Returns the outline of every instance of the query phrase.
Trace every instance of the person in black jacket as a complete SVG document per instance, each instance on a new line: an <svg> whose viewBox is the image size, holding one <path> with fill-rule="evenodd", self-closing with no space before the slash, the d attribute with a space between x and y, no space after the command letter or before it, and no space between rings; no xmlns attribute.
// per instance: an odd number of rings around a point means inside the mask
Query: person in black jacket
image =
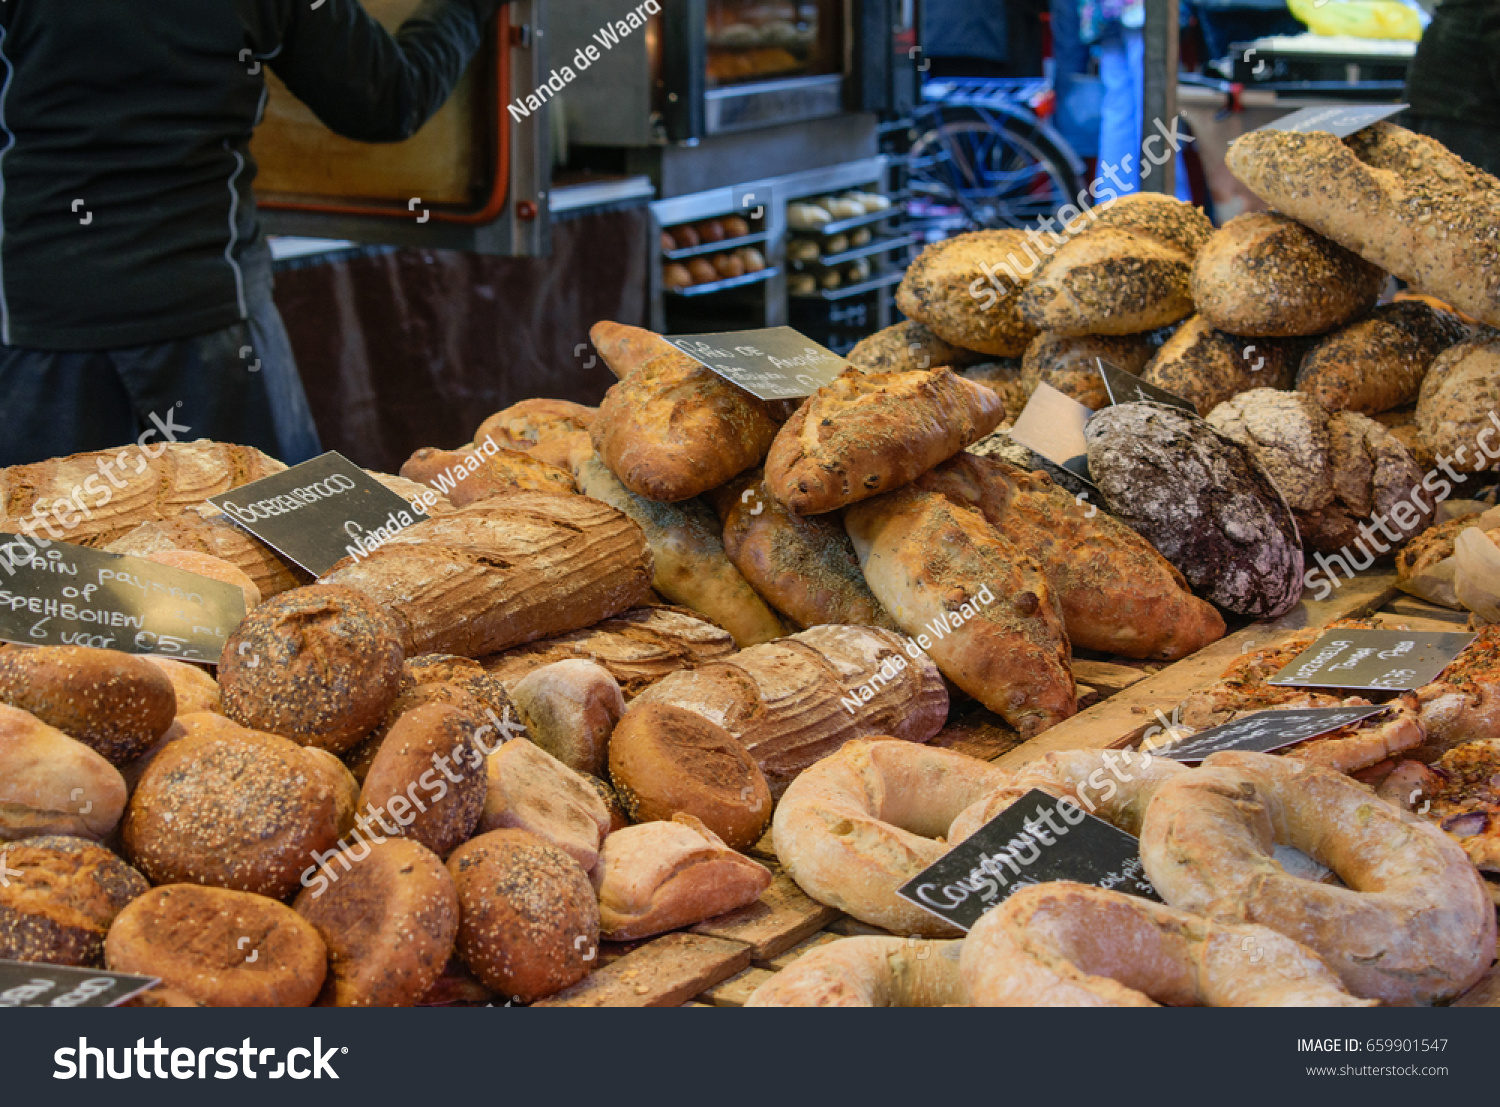
<svg viewBox="0 0 1500 1107"><path fill-rule="evenodd" d="M1437 140L1458 156L1493 175L1500 176L1500 0L1442 0L1426 30L1408 75L1406 97L1410 105L1405 121L1408 126Z"/></svg>
<svg viewBox="0 0 1500 1107"><path fill-rule="evenodd" d="M429 0L392 35L352 0L10 0L0 6L0 466L118 445L154 432L166 439L205 437L256 446L290 464L315 456L321 449L284 328L272 302L270 257L250 189L257 170L247 147L267 100L267 67L332 130L359 141L384 142L408 138L444 103L481 42L482 29L504 0Z"/></svg>

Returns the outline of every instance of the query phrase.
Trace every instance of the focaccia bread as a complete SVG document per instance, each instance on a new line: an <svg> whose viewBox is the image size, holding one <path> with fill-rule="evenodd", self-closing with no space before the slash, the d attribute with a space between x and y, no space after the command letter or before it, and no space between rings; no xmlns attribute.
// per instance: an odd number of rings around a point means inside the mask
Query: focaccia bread
<svg viewBox="0 0 1500 1107"><path fill-rule="evenodd" d="M994 430L1005 414L998 397L990 390L956 376L950 369L894 374L862 374L851 369L809 397L776 436L766 460L765 486L778 501L798 515L826 512L897 488Z"/></svg>
<svg viewBox="0 0 1500 1107"><path fill-rule="evenodd" d="M1281 336L1318 335L1362 316L1374 306L1387 277L1381 269L1298 222L1276 212L1251 212L1235 217L1214 233L1196 257L1192 273L1192 296L1198 312L1216 328L1240 336Z"/></svg>
<svg viewBox="0 0 1500 1107"><path fill-rule="evenodd" d="M1041 472L1028 472L999 460L962 453L915 481L916 487L943 495L954 503L977 510L999 533L1041 564L1060 606L1071 645L1137 658L1179 659L1222 637L1226 623L1212 605L1192 595L1183 576L1140 535L1094 505L1082 503Z"/></svg>
<svg viewBox="0 0 1500 1107"><path fill-rule="evenodd" d="M905 320L868 336L855 345L848 355L848 362L863 372L886 373L949 367L956 369L986 360L989 355L960 347L945 341L924 325L913 320Z"/></svg>
<svg viewBox="0 0 1500 1107"><path fill-rule="evenodd" d="M664 599L698 612L729 631L741 649L779 637L786 632L781 621L727 556L716 516L704 503L696 498L668 504L637 496L624 486L593 452L576 460L574 474L583 493L620 510L639 525L653 556L653 587Z"/></svg>
<svg viewBox="0 0 1500 1107"><path fill-rule="evenodd" d="M484 501L406 529L359 560L345 558L321 579L324 583L345 585L367 595L396 616L407 656L433 652L475 657L586 626L649 600L652 557L638 526L615 509L588 497L521 492Z"/></svg>
<svg viewBox="0 0 1500 1107"><path fill-rule="evenodd" d="M908 487L850 508L845 521L868 584L890 614L954 684L977 699L1028 738L1072 715L1077 710L1068 639L1060 606L1040 564L990 526L978 512L958 506L939 494Z"/></svg>
<svg viewBox="0 0 1500 1107"><path fill-rule="evenodd" d="M1224 160L1232 173L1267 203L1427 293L1434 294L1492 327L1500 323L1500 183L1431 139L1382 120L1343 139L1326 132L1253 131L1233 141Z"/></svg>
<svg viewBox="0 0 1500 1107"><path fill-rule="evenodd" d="M610 388L589 431L596 453L629 490L648 499L674 503L704 493L764 459L779 426L764 402L675 350L647 363Z"/></svg>
<svg viewBox="0 0 1500 1107"><path fill-rule="evenodd" d="M1323 338L1303 356L1295 386L1331 410L1348 410L1371 415L1415 403L1429 367L1440 353L1468 337L1468 327L1454 314L1412 299L1379 306L1368 316Z"/></svg>
<svg viewBox="0 0 1500 1107"><path fill-rule="evenodd" d="M1036 265L1038 251L1024 232L1011 229L968 232L927 245L907 270L896 296L896 305L903 315L924 325L948 344L998 357L1019 357L1037 330L1020 315L1018 292L1026 286Z"/></svg>

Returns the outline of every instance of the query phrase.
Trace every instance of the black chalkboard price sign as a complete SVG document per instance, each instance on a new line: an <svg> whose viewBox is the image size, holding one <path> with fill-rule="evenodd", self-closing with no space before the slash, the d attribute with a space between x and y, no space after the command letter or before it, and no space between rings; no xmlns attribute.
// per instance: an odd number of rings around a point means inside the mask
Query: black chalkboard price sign
<svg viewBox="0 0 1500 1107"><path fill-rule="evenodd" d="M1062 880L1075 881L1159 901L1141 866L1137 839L1090 814L1074 801L1033 789L901 888L897 894L966 931L985 913L1025 885Z"/></svg>
<svg viewBox="0 0 1500 1107"><path fill-rule="evenodd" d="M96 969L6 960L0 960L0 1008L31 1007L69 1008L74 1007L114 1007L158 983L158 978L114 973Z"/></svg>
<svg viewBox="0 0 1500 1107"><path fill-rule="evenodd" d="M1433 682L1477 636L1469 633L1449 632L1419 632L1377 629L1338 629L1328 631L1269 680L1272 685L1327 688L1380 692L1409 691Z"/></svg>
<svg viewBox="0 0 1500 1107"><path fill-rule="evenodd" d="M1324 734L1389 710L1386 706L1377 704L1351 707L1305 708L1261 711L1237 720L1204 730L1181 741L1150 751L1156 756L1186 763L1197 763L1213 753L1224 751L1270 752Z"/></svg>
<svg viewBox="0 0 1500 1107"><path fill-rule="evenodd" d="M1096 358L1096 366L1113 405L1143 401L1160 403L1197 415L1196 406L1189 401L1124 370L1102 358Z"/></svg>

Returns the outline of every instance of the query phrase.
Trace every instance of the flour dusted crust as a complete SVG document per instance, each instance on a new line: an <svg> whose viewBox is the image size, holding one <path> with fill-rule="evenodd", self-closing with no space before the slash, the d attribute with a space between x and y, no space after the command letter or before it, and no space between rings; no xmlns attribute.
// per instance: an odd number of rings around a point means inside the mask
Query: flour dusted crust
<svg viewBox="0 0 1500 1107"><path fill-rule="evenodd" d="M1289 336L1321 334L1364 314L1375 304L1386 278L1379 268L1287 216L1274 212L1252 212L1235 217L1214 233L1196 257L1192 273L1192 294L1197 311L1218 329L1240 336Z"/></svg>
<svg viewBox="0 0 1500 1107"><path fill-rule="evenodd" d="M1264 338L1241 338L1215 329L1204 316L1190 317L1156 352L1140 374L1142 379L1192 403L1200 415L1207 415L1214 407L1241 392L1257 388L1287 389L1292 386L1301 348L1295 341Z"/></svg>
<svg viewBox="0 0 1500 1107"><path fill-rule="evenodd" d="M1447 458L1458 471L1493 471L1500 463L1481 452L1479 437L1495 425L1493 413L1500 411L1500 333L1487 329L1469 340L1448 348L1434 359L1422 384L1415 414L1421 440L1434 455ZM1494 452L1496 432L1486 436L1485 442Z"/></svg>
<svg viewBox="0 0 1500 1107"><path fill-rule="evenodd" d="M1275 617L1289 610L1300 599L1304 566L1300 537L1290 508L1267 475L1243 448L1202 421L1175 409L1149 402L1113 406L1095 415L1086 427L1091 471L1111 512L1136 530L1185 575L1195 592L1227 611L1259 618Z"/></svg>
<svg viewBox="0 0 1500 1107"><path fill-rule="evenodd" d="M997 428L1005 414L998 396L990 390L959 377L947 369L895 374L863 374L850 370L809 397L779 432L766 458L765 486L778 501L797 514L819 514L898 488Z"/></svg>
<svg viewBox="0 0 1500 1107"><path fill-rule="evenodd" d="M1069 336L1045 330L1037 336L1027 348L1022 365L1023 386L1028 394L1039 383L1045 383L1095 410L1108 406L1111 400L1097 368L1097 359L1102 359L1129 373L1140 374L1157 349L1146 334Z"/></svg>
<svg viewBox="0 0 1500 1107"><path fill-rule="evenodd" d="M1231 172L1267 203L1393 274L1490 325L1500 325L1500 182L1454 155L1436 141L1382 120L1343 139L1326 132L1253 131L1234 140L1225 159Z"/></svg>
<svg viewBox="0 0 1500 1107"><path fill-rule="evenodd" d="M989 355L957 346L945 341L923 324L910 319L885 328L863 339L852 348L847 360L862 372L888 373L949 367L955 369L985 361Z"/></svg>
<svg viewBox="0 0 1500 1107"><path fill-rule="evenodd" d="M1043 253L1027 234L1015 229L969 232L928 245L908 268L897 293L896 306L906 316L922 324L949 344L998 357L1020 357L1037 329L1020 314L1018 293L1025 288Z"/></svg>
<svg viewBox="0 0 1500 1107"><path fill-rule="evenodd" d="M1470 331L1454 313L1435 308L1422 301L1406 300L1377 307L1370 315L1323 338L1306 353L1297 374L1296 387L1332 410L1350 410L1371 415L1415 403L1429 367L1441 352L1463 340Z"/></svg>

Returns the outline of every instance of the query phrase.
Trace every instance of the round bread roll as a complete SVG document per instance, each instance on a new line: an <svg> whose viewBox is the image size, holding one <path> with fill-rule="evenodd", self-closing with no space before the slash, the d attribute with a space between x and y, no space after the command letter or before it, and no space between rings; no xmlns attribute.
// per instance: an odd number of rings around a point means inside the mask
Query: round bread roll
<svg viewBox="0 0 1500 1107"><path fill-rule="evenodd" d="M353 749L343 755L344 762L351 770L357 782L362 786L374 761L389 731L404 714L421 706L438 703L445 704L476 714L482 711L481 706L469 693L455 684L445 683L421 683L404 690L396 699L382 724L366 739Z"/></svg>
<svg viewBox="0 0 1500 1107"><path fill-rule="evenodd" d="M692 278L692 283L697 284L710 283L719 279L718 273L712 262L703 257L695 257L687 263L688 272Z"/></svg>
<svg viewBox="0 0 1500 1107"><path fill-rule="evenodd" d="M1326 336L1304 354L1295 385L1331 410L1350 410L1372 415L1415 403L1428 370L1440 352L1464 340L1470 332L1458 315L1414 299L1379 306L1369 316Z"/></svg>
<svg viewBox="0 0 1500 1107"><path fill-rule="evenodd" d="M728 279L743 276L746 270L743 260L735 253L731 252L715 255L712 260L718 276L723 279Z"/></svg>
<svg viewBox="0 0 1500 1107"><path fill-rule="evenodd" d="M243 593L246 613L250 611L261 602L261 592L254 580L232 563L212 555L192 550L170 549L152 552L146 555L146 559L240 588Z"/></svg>
<svg viewBox="0 0 1500 1107"><path fill-rule="evenodd" d="M946 366L956 369L988 360L986 355L947 343L926 327L912 320L905 320L868 336L855 345L848 355L848 362L864 373L900 372Z"/></svg>
<svg viewBox="0 0 1500 1107"><path fill-rule="evenodd" d="M120 772L92 749L24 711L0 703L0 842L42 835L66 835L98 840L109 834L118 823L127 801L127 787Z"/></svg>
<svg viewBox="0 0 1500 1107"><path fill-rule="evenodd" d="M486 987L525 1003L545 997L581 980L597 963L600 921L598 904L587 876L567 854L525 830L505 829L485 833L462 845L447 861L457 887L461 917L457 946L459 955Z"/></svg>
<svg viewBox="0 0 1500 1107"><path fill-rule="evenodd" d="M599 775L606 770L610 736L625 710L624 694L607 669L585 659L568 659L537 668L517 681L509 690L532 741L573 770Z"/></svg>
<svg viewBox="0 0 1500 1107"><path fill-rule="evenodd" d="M1020 357L1038 330L1020 314L1019 302L1035 267L1035 248L1024 232L1008 229L966 233L928 245L907 270L897 294L897 308L909 318L918 321L949 344L999 357Z"/></svg>
<svg viewBox="0 0 1500 1107"><path fill-rule="evenodd" d="M1213 233L1194 259L1191 281L1192 295L1197 311L1216 328L1240 336L1300 336L1321 334L1363 315L1375 305L1387 277L1382 270L1298 222L1276 212L1263 211L1240 214Z"/></svg>
<svg viewBox="0 0 1500 1107"><path fill-rule="evenodd" d="M302 747L312 770L322 774L325 780L334 791L340 839L354 830L362 784L341 760L332 754L316 747Z"/></svg>
<svg viewBox="0 0 1500 1107"><path fill-rule="evenodd" d="M145 658L112 650L72 646L44 647L0 652L0 701L22 709L93 749L115 766L124 764L149 748L165 733L177 711L172 682L163 671Z"/></svg>
<svg viewBox="0 0 1500 1107"><path fill-rule="evenodd" d="M315 928L289 907L260 895L190 884L174 884L153 889L131 902L115 919L105 940L105 962L111 971L159 977L164 984L210 1007L307 1007L319 996L327 969L327 951Z"/></svg>
<svg viewBox="0 0 1500 1107"><path fill-rule="evenodd" d="M685 224L676 227L668 228L667 232L672 238L677 249L686 249L696 247L702 243L698 231L691 225Z"/></svg>
<svg viewBox="0 0 1500 1107"><path fill-rule="evenodd" d="M616 728L609 747L610 775L626 812L634 822L667 821L681 811L695 817L733 849L743 850L757 842L772 814L772 799L768 783L753 758L729 733L702 715L669 704L641 703L627 713Z"/></svg>
<svg viewBox="0 0 1500 1107"><path fill-rule="evenodd" d="M339 794L328 770L292 741L273 735L214 724L202 733L181 738L161 749L142 776L130 801L122 828L124 855L156 884L195 883L283 898L295 891L314 854L333 848L341 835Z"/></svg>
<svg viewBox="0 0 1500 1107"><path fill-rule="evenodd" d="M739 238L750 234L750 224L743 218L739 216L727 216L720 220L721 225L727 238Z"/></svg>
<svg viewBox="0 0 1500 1107"><path fill-rule="evenodd" d="M1110 399L1097 367L1097 359L1103 359L1132 374L1140 374L1156 351L1147 334L1066 336L1050 332L1041 332L1028 346L1022 362L1022 382L1028 396L1038 383L1044 382L1092 409L1098 410L1109 405Z"/></svg>
<svg viewBox="0 0 1500 1107"><path fill-rule="evenodd" d="M1213 328L1204 316L1192 316L1171 335L1139 374L1143 380L1194 404L1201 416L1238 393L1256 388L1291 389L1302 345L1291 339L1239 338Z"/></svg>
<svg viewBox="0 0 1500 1107"><path fill-rule="evenodd" d="M1486 329L1468 341L1453 346L1435 358L1421 386L1416 415L1418 431L1425 446L1435 457L1447 459L1457 470L1473 472L1500 469L1500 447L1494 446L1495 436L1489 429L1497 425L1496 411L1500 411L1500 332Z"/></svg>
<svg viewBox="0 0 1500 1107"><path fill-rule="evenodd" d="M278 594L248 615L227 641L218 670L224 714L242 725L340 753L352 747L379 724L399 692L403 657L399 631L393 619L370 599L350 588L328 585L315 585Z"/></svg>
<svg viewBox="0 0 1500 1107"><path fill-rule="evenodd" d="M746 246L735 251L736 256L740 259L745 272L756 272L763 271L766 267L766 261L760 250L754 247Z"/></svg>
<svg viewBox="0 0 1500 1107"><path fill-rule="evenodd" d="M1085 428L1090 469L1109 511L1138 532L1186 577L1195 593L1229 612L1260 618L1280 616L1296 604L1302 594L1304 563L1300 537L1292 512L1270 478L1242 447L1204 422L1177 409L1151 402L1114 405L1095 414Z"/></svg>
<svg viewBox="0 0 1500 1107"><path fill-rule="evenodd" d="M195 665L156 655L141 655L148 661L163 671L172 685L175 695L175 715L180 716L200 712L222 713L219 685L214 677Z"/></svg>
<svg viewBox="0 0 1500 1107"><path fill-rule="evenodd" d="M116 915L131 901L147 892L150 886L143 876L105 848L85 839L63 836L39 836L0 848L0 862L7 870L8 881L0 885L0 959L78 966L102 966L104 937Z"/></svg>
<svg viewBox="0 0 1500 1107"><path fill-rule="evenodd" d="M611 817L602 799L584 777L529 741L509 741L487 758L487 788L483 815L479 824L481 832L510 827L529 831L567 853L587 873L597 864L600 845L610 829Z"/></svg>
<svg viewBox="0 0 1500 1107"><path fill-rule="evenodd" d="M693 282L693 275L686 265L674 262L664 266L662 272L662 282L664 287L669 290L677 290L691 286Z"/></svg>
<svg viewBox="0 0 1500 1107"><path fill-rule="evenodd" d="M482 815L486 790L485 755L500 739L481 714L448 704L434 703L413 708L399 718L383 741L366 775L360 798L360 809L373 812L386 833L416 840L440 856L445 856L470 836Z"/></svg>
<svg viewBox="0 0 1500 1107"><path fill-rule="evenodd" d="M411 1006L420 1000L441 974L453 950L459 922L458 898L453 880L439 858L417 842L400 838L388 838L347 847L324 865L327 872L337 877L320 887L308 887L294 900L294 910L314 926L328 949L328 972L318 1006Z"/></svg>

